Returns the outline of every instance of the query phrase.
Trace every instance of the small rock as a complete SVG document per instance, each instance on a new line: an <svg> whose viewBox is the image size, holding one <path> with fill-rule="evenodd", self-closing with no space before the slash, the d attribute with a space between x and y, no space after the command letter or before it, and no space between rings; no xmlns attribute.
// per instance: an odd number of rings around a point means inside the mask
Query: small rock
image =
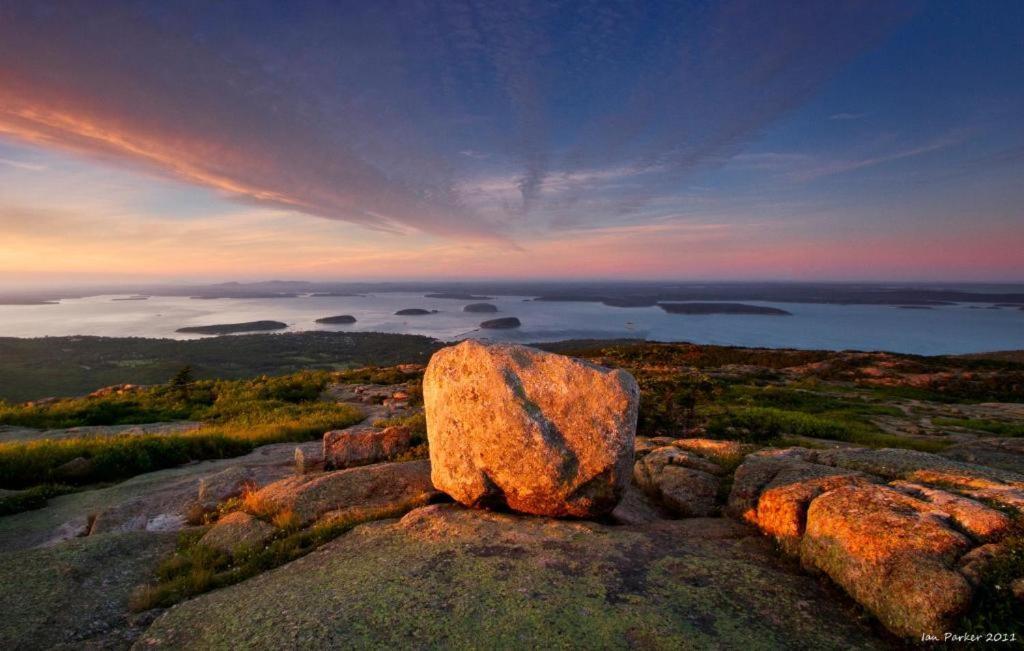
<svg viewBox="0 0 1024 651"><path fill-rule="evenodd" d="M1011 584L1011 589L1012 593L1017 600L1024 602L1024 577L1014 580Z"/></svg>
<svg viewBox="0 0 1024 651"><path fill-rule="evenodd" d="M186 520L183 515L174 513L159 514L149 519L146 523L145 530L151 532L172 532L181 530L186 524Z"/></svg>
<svg viewBox="0 0 1024 651"><path fill-rule="evenodd" d="M701 438L685 438L674 440L671 445L709 459L717 464L732 465L736 464L746 456L757 449L756 445L736 441Z"/></svg>
<svg viewBox="0 0 1024 651"><path fill-rule="evenodd" d="M984 575L990 564L1008 551L1005 545L998 543L988 543L977 547L963 555L958 562L959 570L973 586L980 586L983 581Z"/></svg>
<svg viewBox="0 0 1024 651"><path fill-rule="evenodd" d="M55 475L62 480L72 482L80 482L88 479L94 470L95 466L94 462L90 459L79 456L57 467L54 471Z"/></svg>
<svg viewBox="0 0 1024 651"><path fill-rule="evenodd" d="M276 513L290 509L304 526L326 514L345 509L374 510L406 510L429 503L438 496L430 480L430 463L424 460L399 463L385 463L301 476L295 475L267 485L255 494L254 499Z"/></svg>
<svg viewBox="0 0 1024 651"><path fill-rule="evenodd" d="M277 533L277 528L242 511L236 511L223 517L200 539L199 544L222 551L229 554L241 547L261 547Z"/></svg>
<svg viewBox="0 0 1024 651"><path fill-rule="evenodd" d="M652 451L634 465L634 480L638 487L658 501L675 514L684 517L703 517L715 514L719 511L717 500L720 482L716 475L723 473L721 467L707 460L675 447L661 447Z"/></svg>
<svg viewBox="0 0 1024 651"><path fill-rule="evenodd" d="M53 531L52 536L38 546L43 547L49 547L77 537L83 537L89 535L93 522L93 518L86 516L82 516L66 522Z"/></svg>
<svg viewBox="0 0 1024 651"><path fill-rule="evenodd" d="M412 446L413 438L409 428L394 426L383 429L356 426L348 429L329 431L323 435L323 453L325 466L329 469L338 469L359 466L391 459L409 450Z"/></svg>

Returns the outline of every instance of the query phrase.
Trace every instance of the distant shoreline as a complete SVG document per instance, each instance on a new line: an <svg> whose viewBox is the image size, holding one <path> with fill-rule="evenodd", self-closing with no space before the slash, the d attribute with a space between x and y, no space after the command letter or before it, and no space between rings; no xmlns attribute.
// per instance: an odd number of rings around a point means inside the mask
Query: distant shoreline
<svg viewBox="0 0 1024 651"><path fill-rule="evenodd" d="M186 364L191 365L199 377L249 377L262 374L282 374L310 368L334 370L363 366L387 366L402 363L425 363L435 351L449 343L420 335L362 332L313 331L297 333L269 333L228 335L188 339L76 336L24 338L0 337L0 399L16 401L32 400L55 395L83 395L100 387L126 382L137 384L163 384ZM573 339L527 344L572 355L573 351L643 343L667 343L719 350L743 350L833 352L826 349L799 349L791 347L727 346L686 342L660 342L620 339ZM961 360L966 364L1009 364L1008 368L1024 368L1024 350L962 355L920 356L890 353L901 357Z"/></svg>
<svg viewBox="0 0 1024 651"><path fill-rule="evenodd" d="M31 305L48 304L64 299L77 299L103 295L185 296L199 300L234 299L309 298L364 296L368 293L419 293L427 297L455 300L485 300L493 296L524 296L532 300L552 302L596 302L615 307L652 307L662 302L757 301L765 302L852 305L936 306L958 303L987 303L1003 308L1024 307L1024 283L910 283L888 282L859 283L745 282L606 282L528 281L462 282L344 282L269 281L246 283L224 283L204 285L118 285L47 290L0 291L0 305ZM992 291L997 286L1007 291Z"/></svg>

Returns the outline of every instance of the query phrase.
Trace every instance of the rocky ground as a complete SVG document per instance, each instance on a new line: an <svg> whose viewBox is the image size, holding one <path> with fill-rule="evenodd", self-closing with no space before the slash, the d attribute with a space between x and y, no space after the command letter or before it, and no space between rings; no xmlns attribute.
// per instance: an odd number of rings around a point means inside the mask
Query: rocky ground
<svg viewBox="0 0 1024 651"><path fill-rule="evenodd" d="M316 443L267 445L244 457L197 463L51 499L44 508L0 518L0 586L0 621L0 648L115 648L161 646L172 648L394 647L899 648L924 633L963 632L1008 625L1024 604L1024 547L1021 543L1024 483L1024 439L991 431L1013 431L1024 419L1021 402L961 400L935 389L948 381L884 355L861 359L793 360L785 365L725 364L703 369L717 382L808 392L818 399L871 400L870 432L904 448L783 431L766 439L731 422L727 441L713 427L721 399L710 399L673 432L644 409L651 381L680 362L649 357L639 365L616 354L593 354L601 363L628 368L641 382L641 427L626 493L614 512L591 520L568 520L464 508L435 488L423 438L417 385L335 384L322 399L358 404L368 420ZM938 392L933 394L888 392L892 387Z"/></svg>

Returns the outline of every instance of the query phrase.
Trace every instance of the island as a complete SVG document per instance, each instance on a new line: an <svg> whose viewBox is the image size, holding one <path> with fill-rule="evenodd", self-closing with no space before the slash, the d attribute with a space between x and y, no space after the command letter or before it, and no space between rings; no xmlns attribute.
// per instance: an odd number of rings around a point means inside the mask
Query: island
<svg viewBox="0 0 1024 651"><path fill-rule="evenodd" d="M333 316L316 319L315 323L324 324L351 324L357 321L355 317L351 315L339 315L337 316Z"/></svg>
<svg viewBox="0 0 1024 651"><path fill-rule="evenodd" d="M757 306L739 303L657 303L666 313L675 314L698 315L728 314L739 315L761 315L792 316L790 312L778 308L761 306Z"/></svg>
<svg viewBox="0 0 1024 651"><path fill-rule="evenodd" d="M416 315L426 315L433 314L438 312L438 310L429 310L418 308L409 308L400 310L394 314L403 316Z"/></svg>
<svg viewBox="0 0 1024 651"><path fill-rule="evenodd" d="M340 292L315 292L309 294L309 297L314 297L318 298L323 297L364 297L367 295L358 293Z"/></svg>
<svg viewBox="0 0 1024 651"><path fill-rule="evenodd" d="M217 293L209 293L211 294L189 296L193 300L208 300L231 299L267 299L290 298L299 298L299 294L294 293Z"/></svg>
<svg viewBox="0 0 1024 651"><path fill-rule="evenodd" d="M217 324L201 326L193 326L180 328L175 331L181 333L214 335L279 330L288 328L287 324L283 322L268 320L229 324Z"/></svg>
<svg viewBox="0 0 1024 651"><path fill-rule="evenodd" d="M515 317L506 317L485 321L480 324L480 327L484 329L511 329L520 327L521 323L519 319Z"/></svg>
<svg viewBox="0 0 1024 651"><path fill-rule="evenodd" d="M442 293L438 293L426 294L425 297L429 298L442 299L465 300L488 300L492 298L488 296L480 296L469 293L449 292L444 292Z"/></svg>
<svg viewBox="0 0 1024 651"><path fill-rule="evenodd" d="M113 301L142 301L150 299L148 296L131 296L129 297L117 297L110 299Z"/></svg>
<svg viewBox="0 0 1024 651"><path fill-rule="evenodd" d="M499 311L496 305L488 303L473 303L464 306L462 311L473 313L494 313Z"/></svg>

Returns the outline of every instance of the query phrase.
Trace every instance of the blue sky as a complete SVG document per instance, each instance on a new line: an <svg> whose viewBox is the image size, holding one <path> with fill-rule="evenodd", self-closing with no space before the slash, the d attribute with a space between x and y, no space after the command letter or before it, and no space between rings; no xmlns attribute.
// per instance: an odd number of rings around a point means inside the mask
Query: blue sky
<svg viewBox="0 0 1024 651"><path fill-rule="evenodd" d="M1024 6L1017 2L622 2L451 2L108 3L91 6L41 2L0 4L0 115L0 258L0 270L8 279L237 278L529 277L787 279L1024 280L1024 36Z"/></svg>

